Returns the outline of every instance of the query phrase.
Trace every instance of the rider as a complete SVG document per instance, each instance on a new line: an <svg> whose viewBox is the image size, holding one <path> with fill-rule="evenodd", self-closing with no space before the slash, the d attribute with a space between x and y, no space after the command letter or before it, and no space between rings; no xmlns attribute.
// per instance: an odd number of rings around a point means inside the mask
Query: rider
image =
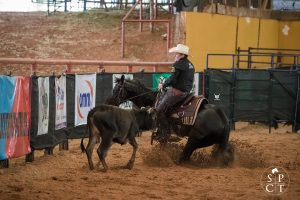
<svg viewBox="0 0 300 200"><path fill-rule="evenodd" d="M166 90L161 96L156 106L157 116L157 120L159 127L164 127L165 131L169 131L169 127L168 116L170 109L171 108L180 101L184 99L191 91L193 87L194 77L195 70L193 64L188 60L189 48L187 45L179 44L175 47L169 49L169 53L175 53L175 62L172 67L171 76L162 83L159 84L158 87L159 90ZM163 129L158 129L161 131Z"/></svg>

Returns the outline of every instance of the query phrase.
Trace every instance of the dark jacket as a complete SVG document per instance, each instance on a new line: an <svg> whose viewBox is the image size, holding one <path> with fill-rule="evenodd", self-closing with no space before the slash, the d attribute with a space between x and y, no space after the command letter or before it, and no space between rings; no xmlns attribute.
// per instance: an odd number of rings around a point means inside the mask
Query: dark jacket
<svg viewBox="0 0 300 200"><path fill-rule="evenodd" d="M193 87L194 77L195 70L193 64L186 58L188 57L185 57L175 62L172 67L172 73L170 77L166 80L163 86L164 88L170 86L179 90L183 92L190 92Z"/></svg>

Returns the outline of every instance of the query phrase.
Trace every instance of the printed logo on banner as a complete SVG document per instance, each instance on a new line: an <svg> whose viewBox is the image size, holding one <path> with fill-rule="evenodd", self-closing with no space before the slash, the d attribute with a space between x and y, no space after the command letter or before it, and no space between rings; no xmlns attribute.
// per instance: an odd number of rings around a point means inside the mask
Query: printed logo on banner
<svg viewBox="0 0 300 200"><path fill-rule="evenodd" d="M96 82L96 74L92 74L90 75L76 75L75 78L75 126L86 124L88 112L93 108L95 107L95 102Z"/></svg>
<svg viewBox="0 0 300 200"><path fill-rule="evenodd" d="M36 134L40 135L48 133L49 112L49 77L40 77L39 79L38 77L38 82L39 100L39 106L38 129L38 133Z"/></svg>
<svg viewBox="0 0 300 200"><path fill-rule="evenodd" d="M214 94L214 101L219 101L220 99L220 94Z"/></svg>
<svg viewBox="0 0 300 200"><path fill-rule="evenodd" d="M153 86L152 84L152 88L155 92L158 88L158 84L160 83L164 83L167 78L170 77L171 74L165 73L163 74L153 74L152 76L152 80Z"/></svg>
<svg viewBox="0 0 300 200"><path fill-rule="evenodd" d="M133 107L133 102L131 101L127 101L119 105L120 108L127 109L132 109ZM116 78L122 78L120 77L124 74L113 74L113 88L114 88L116 83L115 82ZM133 78L133 74L125 74L124 73L125 79L132 80Z"/></svg>
<svg viewBox="0 0 300 200"><path fill-rule="evenodd" d="M55 86L56 104L56 111L55 126L55 130L62 129L60 128L65 128L67 123L66 118L66 76L62 76L59 78L55 77Z"/></svg>

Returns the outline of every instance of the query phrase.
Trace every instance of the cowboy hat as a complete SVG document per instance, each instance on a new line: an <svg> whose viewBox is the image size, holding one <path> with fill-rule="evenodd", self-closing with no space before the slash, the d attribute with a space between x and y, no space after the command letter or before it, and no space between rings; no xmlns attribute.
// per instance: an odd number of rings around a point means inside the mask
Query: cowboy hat
<svg viewBox="0 0 300 200"><path fill-rule="evenodd" d="M189 54L189 47L185 45L181 44L178 44L177 46L170 49L169 48L169 53L179 53L187 55Z"/></svg>

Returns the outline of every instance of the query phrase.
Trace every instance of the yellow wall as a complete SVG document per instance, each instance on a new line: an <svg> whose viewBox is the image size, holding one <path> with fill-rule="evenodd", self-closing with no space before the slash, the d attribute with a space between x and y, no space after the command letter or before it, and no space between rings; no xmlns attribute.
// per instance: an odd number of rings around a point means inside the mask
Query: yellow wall
<svg viewBox="0 0 300 200"><path fill-rule="evenodd" d="M267 19L264 19L260 20L260 26L259 39L259 43L258 47L261 48L278 48L278 34L279 22L276 20ZM264 57L259 56L255 57L255 55L252 60L252 61L265 62L271 63L271 56L262 56ZM252 67L259 68L263 68L268 67L271 65L269 64L254 63L253 62Z"/></svg>
<svg viewBox="0 0 300 200"><path fill-rule="evenodd" d="M258 43L258 42L259 19L255 18L243 17L239 17L238 20L239 20L238 24L237 41L237 48L240 47L240 49L247 50L249 46L250 47L257 47ZM240 65L241 68L245 68L247 67L247 63L245 62L241 62ZM245 56L241 56L240 60L247 60L247 57ZM242 54L247 54L247 52L242 52Z"/></svg>
<svg viewBox="0 0 300 200"><path fill-rule="evenodd" d="M275 48L285 48L300 49L300 22L280 22L276 20L229 16L205 13L187 12L184 15L186 31L186 43L190 48L190 59L194 64L196 68L196 71L203 71L206 66L206 55L210 53L225 53L234 54L237 47L244 49L248 49L248 47ZM209 62L209 67L227 68L231 67L232 59L229 57L210 57ZM288 36L282 34L282 28L287 24L290 29ZM260 61L271 62L270 58L255 57L253 61ZM246 62L240 67L247 67ZM260 64L253 64L252 66L260 65L264 67ZM240 58L244 60L248 58Z"/></svg>
<svg viewBox="0 0 300 200"><path fill-rule="evenodd" d="M235 51L236 30L237 18L229 16L215 15L206 13L186 12L186 43L190 48L191 56L189 57L196 67L196 71L201 71L205 68L206 58L207 53L231 53ZM210 66L223 67L231 67L231 59L219 58L217 59L209 59L210 63L209 67Z"/></svg>
<svg viewBox="0 0 300 200"><path fill-rule="evenodd" d="M278 47L281 49L300 49L300 21L290 21L292 22L286 21L280 21L279 24L278 37L279 35ZM288 58L290 59L283 59L282 63L293 63L293 58ZM288 29L287 35L283 33L286 25ZM299 50L298 52L290 52L292 53L296 53L300 54Z"/></svg>

